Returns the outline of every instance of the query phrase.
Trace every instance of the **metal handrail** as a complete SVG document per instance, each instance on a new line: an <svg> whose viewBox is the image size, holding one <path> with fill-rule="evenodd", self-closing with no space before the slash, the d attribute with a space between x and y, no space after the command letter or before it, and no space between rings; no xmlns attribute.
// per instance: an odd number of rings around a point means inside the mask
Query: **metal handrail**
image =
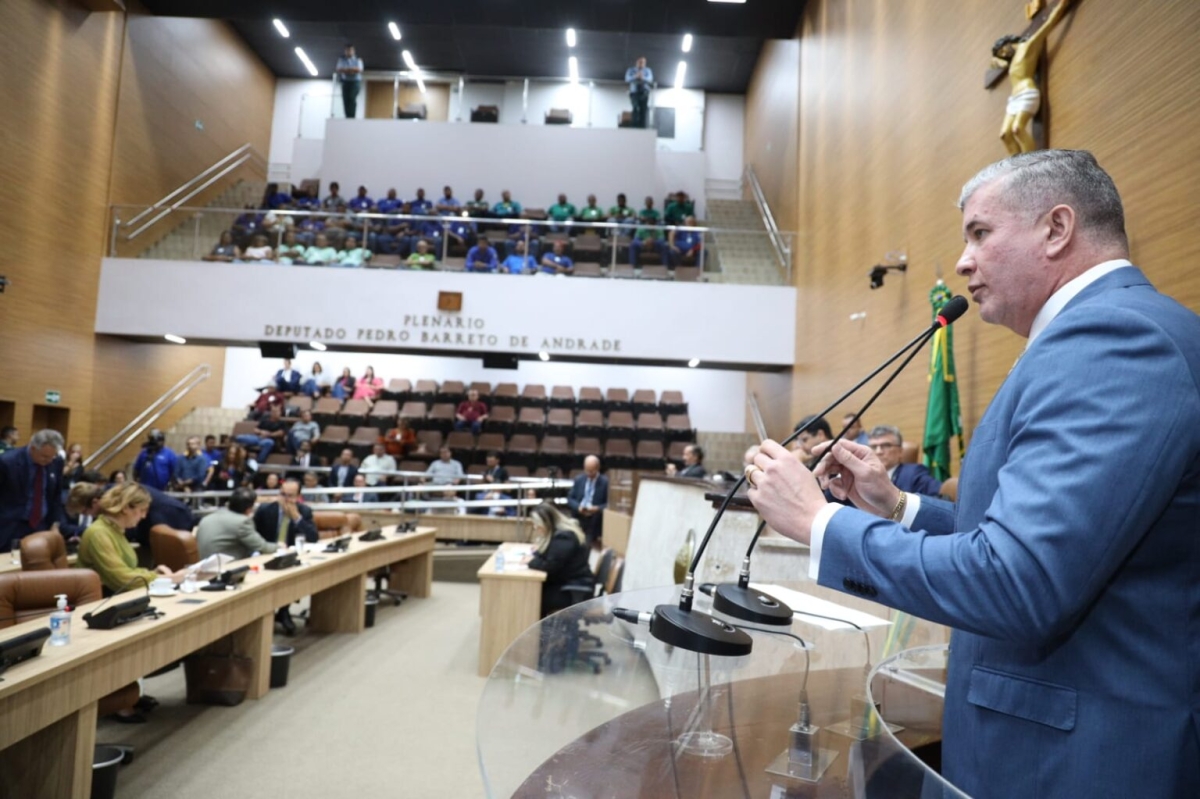
<svg viewBox="0 0 1200 799"><path fill-rule="evenodd" d="M789 284L791 280L791 250L786 240L779 230L756 175L751 164L747 164L744 169L743 178L744 182L749 188L776 253L779 262L785 273Z"/></svg>
<svg viewBox="0 0 1200 799"><path fill-rule="evenodd" d="M766 440L768 437L764 422L760 410L756 392L749 392L748 400L757 433L759 437L760 441Z"/></svg>
<svg viewBox="0 0 1200 799"><path fill-rule="evenodd" d="M201 364L192 370L169 389L156 399L117 433L82 461L85 468L99 469L113 459L117 454L139 438L148 429L197 386L211 377L211 365Z"/></svg>

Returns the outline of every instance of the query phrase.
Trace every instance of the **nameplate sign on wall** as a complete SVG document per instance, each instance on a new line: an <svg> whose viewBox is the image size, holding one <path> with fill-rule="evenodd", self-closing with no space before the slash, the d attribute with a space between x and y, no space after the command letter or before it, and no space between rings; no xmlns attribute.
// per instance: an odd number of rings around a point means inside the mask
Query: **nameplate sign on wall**
<svg viewBox="0 0 1200 799"><path fill-rule="evenodd" d="M706 364L785 367L794 361L796 290L792 287L687 283L595 278L573 278L212 263L109 258L103 261L95 333L142 337L183 336L193 343L319 342L344 348L464 354L502 352L626 361L688 361L695 358ZM753 347L742 333L746 319L755 321ZM458 294L458 311L447 310L447 294Z"/></svg>

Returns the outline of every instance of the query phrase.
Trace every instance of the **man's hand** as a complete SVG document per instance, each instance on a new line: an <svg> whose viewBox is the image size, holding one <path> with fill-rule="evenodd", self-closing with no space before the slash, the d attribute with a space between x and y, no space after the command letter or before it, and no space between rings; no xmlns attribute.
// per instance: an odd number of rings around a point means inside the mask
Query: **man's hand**
<svg viewBox="0 0 1200 799"><path fill-rule="evenodd" d="M899 500L900 492L891 481L883 464L869 447L842 439L834 448L830 456L821 460L814 473L822 487L828 488L833 496L839 499L848 499L858 508L884 518L889 517ZM814 457L819 457L828 451L829 441L813 447L812 453Z"/></svg>
<svg viewBox="0 0 1200 799"><path fill-rule="evenodd" d="M769 526L788 537L805 544L809 544L812 524L817 512L827 503L821 488L795 453L790 452L773 440L766 440L762 444L752 466L748 467L750 488L748 495L752 503Z"/></svg>

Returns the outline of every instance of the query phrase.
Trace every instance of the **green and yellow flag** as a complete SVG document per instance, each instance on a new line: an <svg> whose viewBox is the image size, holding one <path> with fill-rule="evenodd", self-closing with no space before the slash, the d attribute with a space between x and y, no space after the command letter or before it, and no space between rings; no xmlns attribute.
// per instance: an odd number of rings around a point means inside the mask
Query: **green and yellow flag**
<svg viewBox="0 0 1200 799"><path fill-rule="evenodd" d="M951 437L957 437L960 461L963 454L962 423L953 352L953 327L944 327L933 335L929 374L929 393L923 443L923 462L936 480L943 481L950 477ZM933 320L953 295L940 280L930 293Z"/></svg>

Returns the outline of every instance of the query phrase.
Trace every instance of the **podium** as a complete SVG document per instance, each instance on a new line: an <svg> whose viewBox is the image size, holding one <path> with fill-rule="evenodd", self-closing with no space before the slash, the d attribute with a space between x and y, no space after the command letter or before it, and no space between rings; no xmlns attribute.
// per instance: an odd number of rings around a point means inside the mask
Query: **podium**
<svg viewBox="0 0 1200 799"><path fill-rule="evenodd" d="M785 588L880 616L879 624L857 628L797 616L790 628L747 629L754 641L751 654L736 658L701 655L662 644L644 627L613 618L613 607L646 610L678 600L679 586L631 591L586 601L543 620L518 637L492 671L479 703L477 743L484 785L490 797L773 797L862 797L866 799L966 796L938 776L946 655L946 628L895 614L883 607L804 582L786 584ZM708 598L698 595L695 610L712 612Z"/></svg>

